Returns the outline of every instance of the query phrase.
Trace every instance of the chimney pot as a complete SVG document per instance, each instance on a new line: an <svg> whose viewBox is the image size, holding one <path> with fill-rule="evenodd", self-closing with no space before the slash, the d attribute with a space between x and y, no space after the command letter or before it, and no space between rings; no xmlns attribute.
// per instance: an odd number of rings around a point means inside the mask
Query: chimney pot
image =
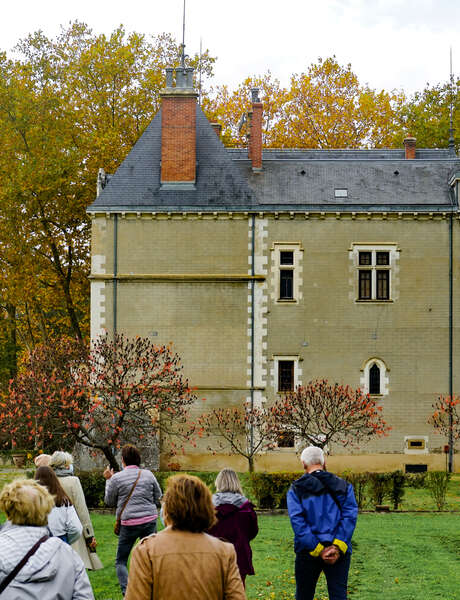
<svg viewBox="0 0 460 600"><path fill-rule="evenodd" d="M168 88L172 88L173 86L173 68L167 68L165 69L166 73L166 87Z"/></svg>
<svg viewBox="0 0 460 600"><path fill-rule="evenodd" d="M194 69L191 67L187 67L189 68L185 68L185 72L186 86L188 88L193 88L193 73Z"/></svg>
<svg viewBox="0 0 460 600"><path fill-rule="evenodd" d="M176 70L176 87L180 88L184 88L185 87L184 70L182 67L177 67Z"/></svg>
<svg viewBox="0 0 460 600"><path fill-rule="evenodd" d="M404 139L405 154L405 157L407 160L411 160L416 158L416 138L414 137L410 136Z"/></svg>

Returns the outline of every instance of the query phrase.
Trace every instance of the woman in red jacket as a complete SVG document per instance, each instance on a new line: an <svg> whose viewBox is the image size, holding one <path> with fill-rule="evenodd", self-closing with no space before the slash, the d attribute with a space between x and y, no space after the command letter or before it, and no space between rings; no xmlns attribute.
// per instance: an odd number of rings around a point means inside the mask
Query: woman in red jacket
<svg viewBox="0 0 460 600"><path fill-rule="evenodd" d="M252 562L252 553L250 545L250 541L255 538L258 532L257 516L251 503L244 495L236 472L226 467L218 475L215 482L217 492L212 497L218 521L207 533L232 543L236 549L237 562L243 584L247 575L254 575L254 570Z"/></svg>

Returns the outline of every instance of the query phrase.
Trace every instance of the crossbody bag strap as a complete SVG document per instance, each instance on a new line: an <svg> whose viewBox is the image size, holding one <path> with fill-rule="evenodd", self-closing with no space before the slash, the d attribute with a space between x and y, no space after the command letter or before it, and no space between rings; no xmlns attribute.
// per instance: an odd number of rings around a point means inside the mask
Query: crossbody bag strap
<svg viewBox="0 0 460 600"><path fill-rule="evenodd" d="M137 477L126 500L125 501L118 517L121 521L122 514L126 507L131 497L138 482L140 478L141 473L141 469L139 469L139 472Z"/></svg>
<svg viewBox="0 0 460 600"><path fill-rule="evenodd" d="M46 541L50 537L47 535L45 535L41 538L40 538L15 567L5 578L0 585L0 594L2 594L5 589L11 582L25 565L29 559L38 549L41 544Z"/></svg>

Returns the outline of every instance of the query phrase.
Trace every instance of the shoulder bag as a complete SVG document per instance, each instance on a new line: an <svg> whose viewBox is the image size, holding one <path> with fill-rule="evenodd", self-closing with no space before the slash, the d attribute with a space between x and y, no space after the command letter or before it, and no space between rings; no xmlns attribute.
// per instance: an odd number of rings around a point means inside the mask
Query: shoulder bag
<svg viewBox="0 0 460 600"><path fill-rule="evenodd" d="M45 535L41 538L40 538L15 567L3 580L0 585L0 596L6 588L16 576L19 572L25 565L29 559L38 549L41 544L46 541L50 537L47 535Z"/></svg>

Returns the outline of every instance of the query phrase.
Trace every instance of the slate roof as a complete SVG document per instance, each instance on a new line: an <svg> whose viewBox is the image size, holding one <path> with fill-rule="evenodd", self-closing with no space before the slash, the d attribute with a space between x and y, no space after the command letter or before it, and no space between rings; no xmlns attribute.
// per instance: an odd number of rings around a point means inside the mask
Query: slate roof
<svg viewBox="0 0 460 600"><path fill-rule="evenodd" d="M161 142L161 109L157 114L96 200L88 208L88 212L97 211L110 212L121 211L194 210L198 207L204 210L242 210L254 204L254 195L248 185L247 180L228 153L199 106L197 104L197 136L196 140L197 174L195 190L160 190Z"/></svg>
<svg viewBox="0 0 460 600"><path fill-rule="evenodd" d="M417 149L415 160L406 160L404 150L279 150L267 149L263 151L263 170L259 173L253 173L246 149L225 149L201 109L197 105L197 177L195 190L160 190L161 139L161 109L101 193L89 207L87 212L215 211L262 210L277 211L418 211L441 212L457 208L449 184L451 177L460 170L460 160L447 149ZM335 188L347 188L348 198L335 198Z"/></svg>

